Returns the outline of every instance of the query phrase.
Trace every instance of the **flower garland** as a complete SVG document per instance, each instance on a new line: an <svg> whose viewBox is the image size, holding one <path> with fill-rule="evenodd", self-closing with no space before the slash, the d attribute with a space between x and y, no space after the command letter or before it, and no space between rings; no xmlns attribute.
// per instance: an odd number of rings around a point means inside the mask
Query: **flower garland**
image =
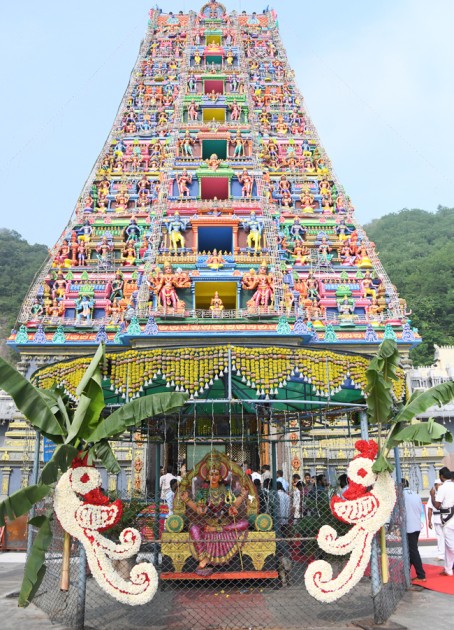
<svg viewBox="0 0 454 630"><path fill-rule="evenodd" d="M257 390L258 395L273 395L286 386L288 379L297 376L310 384L318 395L325 396L341 389L347 377L360 391L366 388L366 372L369 362L366 357L347 355L326 350L315 350L272 346L260 348L221 345L212 347L186 348L171 348L134 351L107 355L108 372L103 375L117 394L124 394L127 387L130 398L138 396L155 380L162 381L177 391L186 391L195 399L216 380L222 377L228 368L228 352L231 352L232 370L243 382ZM91 358L79 358L68 362L61 362L38 371L34 379L36 384L44 388L50 387L54 382L61 384L70 395L74 396L81 378ZM398 369L399 379L393 383L393 393L399 400L403 395L405 381L402 370Z"/></svg>
<svg viewBox="0 0 454 630"><path fill-rule="evenodd" d="M149 563L141 563L134 566L130 573L130 581L124 579L115 572L111 560L130 558L139 551L141 543L140 533L135 528L126 528L120 534L118 544L102 536L100 532L112 527L120 521L123 507L120 500L110 503L108 498L101 492L100 487L102 483L100 473L95 468L87 466L80 460L75 460L73 467L63 474L55 488L54 506L57 517L65 531L81 542L85 549L89 566L94 577L102 589L120 602L131 605L141 605L150 601L155 595L158 585L158 577L155 567ZM84 500L79 499L80 494Z"/></svg>
<svg viewBox="0 0 454 630"><path fill-rule="evenodd" d="M350 553L350 558L337 577L333 578L332 566L325 560L312 561L305 574L305 583L309 594L319 601L327 603L338 599L350 591L363 576L371 557L371 546L374 535L389 519L396 500L396 491L394 483L388 472L375 475L372 470L373 463L378 451L377 444L373 441L368 442L361 440L354 445L361 452L350 463L347 470L349 485L343 497L334 496L331 500L331 510L338 520L354 525L348 533L339 537L335 529L326 525L319 530L317 541L321 549L327 553L340 556ZM369 486L373 486L373 490L367 491Z"/></svg>

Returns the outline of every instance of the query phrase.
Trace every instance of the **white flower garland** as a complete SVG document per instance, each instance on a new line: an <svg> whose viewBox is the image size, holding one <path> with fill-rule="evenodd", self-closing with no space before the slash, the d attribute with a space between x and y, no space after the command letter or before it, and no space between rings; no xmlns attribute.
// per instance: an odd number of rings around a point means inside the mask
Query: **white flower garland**
<svg viewBox="0 0 454 630"><path fill-rule="evenodd" d="M158 585L158 577L155 567L150 563L139 563L132 568L129 581L124 579L114 570L111 560L129 558L138 552L141 542L140 532L133 528L124 529L119 536L120 543L116 543L102 536L99 531L113 526L118 521L121 514L117 503L106 505L93 505L78 498L75 493L84 495L100 487L101 477L98 471L91 467L81 467L69 470L63 474L56 487L54 501L55 512L64 530L81 542L85 549L91 572L101 588L120 602L131 605L141 605L150 601L155 595Z"/></svg>
<svg viewBox="0 0 454 630"><path fill-rule="evenodd" d="M332 566L326 561L322 560L311 562L305 574L305 582L308 592L319 601L327 603L335 601L350 591L363 576L370 559L373 536L389 519L396 500L396 491L394 483L388 472L375 475L372 471L373 460L359 456L348 465L348 479L358 486L364 486L363 493L353 499L332 498L331 510L338 519L353 525L350 531L339 538L335 529L326 525L321 528L317 537L317 541L321 549L330 554L339 555L351 554L347 563L338 576L333 579ZM366 488L373 485L373 489L366 493Z"/></svg>

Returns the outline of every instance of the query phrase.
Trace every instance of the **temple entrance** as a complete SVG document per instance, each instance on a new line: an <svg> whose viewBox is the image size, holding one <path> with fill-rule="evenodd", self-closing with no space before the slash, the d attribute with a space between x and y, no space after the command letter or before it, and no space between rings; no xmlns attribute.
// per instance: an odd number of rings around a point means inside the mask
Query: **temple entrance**
<svg viewBox="0 0 454 630"><path fill-rule="evenodd" d="M233 250L233 231L231 227L199 227L198 232L198 241L197 248L199 253L204 252L208 252L212 253L215 249L219 252L231 253Z"/></svg>
<svg viewBox="0 0 454 630"><path fill-rule="evenodd" d="M103 383L107 402L115 407L125 396L167 392L173 387L189 393L187 404L173 413L157 415L111 445L115 453L121 454L122 471L117 476L101 471L111 499L122 498L125 517L109 539L118 540L118 530L131 525L141 533L140 559L153 563L158 571L160 588L149 605L125 607L101 592L95 580L86 580L86 623L101 630L114 626L120 628L145 627L152 617L153 625L178 630L182 625L196 629L256 627L285 628L311 628L344 625L372 616L380 607L393 607L405 591L405 567L401 535L401 496L385 532L389 578L371 598L371 579L367 574L342 598L327 605L311 596L304 577L314 561L325 560L336 576L346 569L348 558L343 555L332 556L319 545L317 536L322 525L332 526L339 537L348 535L352 527L336 518L330 507L333 497L340 497L344 477L364 438L365 405L362 391L368 359L328 351L281 346L261 346L247 341L236 346L222 344L201 346L179 341L178 347L131 351L126 358L111 354ZM58 587L60 576L51 561L36 603L60 621L70 621L71 610ZM235 293L237 283L195 282L197 306L204 306L215 289L228 304L224 291ZM61 555L62 534L60 524L54 521L55 534L50 558ZM72 559L74 585L87 570L79 556ZM383 565L377 545L371 571ZM411 453L401 462L404 471L412 459ZM355 375L355 383L345 375L349 371ZM210 328L211 318L201 324ZM372 426L370 438L377 439Z"/></svg>

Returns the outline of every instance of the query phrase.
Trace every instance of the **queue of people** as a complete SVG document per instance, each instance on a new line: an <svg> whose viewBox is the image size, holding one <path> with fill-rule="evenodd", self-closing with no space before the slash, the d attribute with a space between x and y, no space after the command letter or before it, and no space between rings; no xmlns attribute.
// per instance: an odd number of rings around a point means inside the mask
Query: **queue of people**
<svg viewBox="0 0 454 630"><path fill-rule="evenodd" d="M246 473L250 475L256 488L259 500L259 512L273 514L277 525L283 535L287 534L289 525L305 516L309 515L311 506L315 500L324 498L328 501L330 485L325 475L321 473L313 477L309 471L304 472L303 479L298 473L292 474L291 483L284 477L283 469L276 470L276 483L273 482L270 465L263 465L259 474L247 468Z"/></svg>
<svg viewBox="0 0 454 630"><path fill-rule="evenodd" d="M282 535L288 535L290 524L299 519L311 513L308 505L311 501L323 498L328 499L329 482L324 474L313 475L307 470L302 477L298 473L293 474L291 480L291 488L289 482L285 477L282 469L276 470L276 483L274 487L270 465L262 465L260 472L251 470L249 463L245 462L242 466L244 471L251 479L255 485L259 502L259 513L265 513L272 514L276 520L276 524ZM165 473L161 468L160 485L160 495L161 501L167 504L170 516L173 512L173 500L183 473L180 469L177 473L173 467L168 466ZM346 489L347 479L345 474L340 476L338 480L339 485L337 492L340 493Z"/></svg>
<svg viewBox="0 0 454 630"><path fill-rule="evenodd" d="M438 535L442 540L439 545L438 549L444 548L444 569L442 574L448 576L453 576L454 562L454 472L450 471L447 467L443 467L439 473L439 482L436 487L432 488L430 495L432 506L432 519L439 515L441 527L438 528Z"/></svg>
<svg viewBox="0 0 454 630"><path fill-rule="evenodd" d="M444 567L441 574L447 576L453 576L454 570L454 472L450 471L446 466L439 471L439 476L430 492L430 497L427 504L427 519L429 529L433 530L437 539L437 549L438 559L444 561ZM406 526L410 565L414 567L416 574L415 583L427 581L418 546L419 537L422 526L421 514L425 511L419 493L411 491L407 480L403 478L404 495L406 518Z"/></svg>

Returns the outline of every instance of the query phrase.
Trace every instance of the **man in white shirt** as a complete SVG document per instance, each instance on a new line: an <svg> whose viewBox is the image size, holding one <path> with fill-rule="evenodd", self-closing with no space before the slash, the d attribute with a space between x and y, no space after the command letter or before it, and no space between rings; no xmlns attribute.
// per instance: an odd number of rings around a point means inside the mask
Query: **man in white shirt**
<svg viewBox="0 0 454 630"><path fill-rule="evenodd" d="M276 488L277 488L278 508L278 512L279 526L282 528L288 525L292 514L291 501L290 497L287 493L283 488L281 481L277 481Z"/></svg>
<svg viewBox="0 0 454 630"><path fill-rule="evenodd" d="M445 547L444 534L443 527L441 523L441 516L439 511L434 508L431 498L429 498L427 502L428 514L428 528L433 529L436 536L437 542L438 560L444 560L445 554ZM443 483L439 478L434 484L434 489L436 494L438 489Z"/></svg>
<svg viewBox="0 0 454 630"><path fill-rule="evenodd" d="M266 479L271 479L271 475L270 466L268 465L262 465L261 469L262 477L261 475L262 486L263 486Z"/></svg>
<svg viewBox="0 0 454 630"><path fill-rule="evenodd" d="M174 497L178 487L178 480L174 478L174 479L171 480L170 485L170 489L167 491L165 499L169 509L168 516L171 516L173 513L173 509Z"/></svg>
<svg viewBox="0 0 454 630"><path fill-rule="evenodd" d="M435 494L434 488L431 491L431 498L434 508L440 511L441 520L445 539L445 563L443 575L453 576L454 554L454 483L452 479L453 473L445 467L440 470L440 478L443 482Z"/></svg>
<svg viewBox="0 0 454 630"><path fill-rule="evenodd" d="M164 501L167 493L170 489L170 483L172 479L176 478L176 474L173 474L173 470L170 465L167 469L167 473L160 477L160 498Z"/></svg>
<svg viewBox="0 0 454 630"><path fill-rule="evenodd" d="M422 501L418 494L410 491L408 481L403 478L402 483L404 487L404 497L406 517L406 525L410 559L410 564L414 566L417 576L414 580L419 581L426 581L426 577L418 547L418 540L422 525L421 516L423 512L423 506Z"/></svg>
<svg viewBox="0 0 454 630"><path fill-rule="evenodd" d="M289 484L288 481L284 479L283 474L283 470L279 469L278 471L277 469L277 476L276 480L277 484L279 481L282 485L285 492L288 492L289 488Z"/></svg>

